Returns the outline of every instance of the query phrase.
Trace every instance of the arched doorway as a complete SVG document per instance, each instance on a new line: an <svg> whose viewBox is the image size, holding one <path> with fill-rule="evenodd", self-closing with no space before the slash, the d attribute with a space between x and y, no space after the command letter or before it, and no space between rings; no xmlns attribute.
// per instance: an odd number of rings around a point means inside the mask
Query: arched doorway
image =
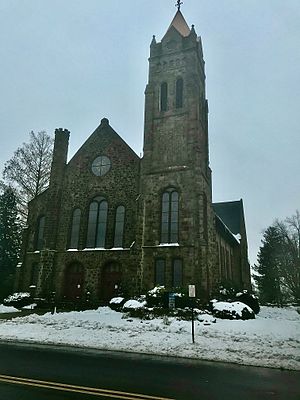
<svg viewBox="0 0 300 400"><path fill-rule="evenodd" d="M121 269L119 264L115 262L110 262L104 266L101 274L100 295L101 300L108 302L111 298L116 296L119 294L120 290L122 274Z"/></svg>
<svg viewBox="0 0 300 400"><path fill-rule="evenodd" d="M75 262L67 266L65 272L65 280L64 295L67 300L74 300L72 301L82 298L84 279L84 271L82 265L79 263Z"/></svg>

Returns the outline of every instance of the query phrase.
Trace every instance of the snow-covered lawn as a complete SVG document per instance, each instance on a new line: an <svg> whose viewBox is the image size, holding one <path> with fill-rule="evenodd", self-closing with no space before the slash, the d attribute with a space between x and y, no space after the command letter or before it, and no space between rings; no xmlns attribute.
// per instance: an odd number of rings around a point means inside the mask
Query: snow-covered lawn
<svg viewBox="0 0 300 400"><path fill-rule="evenodd" d="M201 321L196 321L195 328L195 344L191 344L191 321L179 321L174 318L154 319L146 322L135 318L122 318L122 314L114 311L107 307L101 307L97 310L80 312L59 313L52 315L48 313L42 316L34 314L26 317L18 317L8 321L0 319L0 339L73 345L93 348L178 356L200 359L232 362L249 365L274 367L300 370L300 317L295 308L280 308L262 307L255 320L226 320L216 319L207 314L200 316Z"/></svg>

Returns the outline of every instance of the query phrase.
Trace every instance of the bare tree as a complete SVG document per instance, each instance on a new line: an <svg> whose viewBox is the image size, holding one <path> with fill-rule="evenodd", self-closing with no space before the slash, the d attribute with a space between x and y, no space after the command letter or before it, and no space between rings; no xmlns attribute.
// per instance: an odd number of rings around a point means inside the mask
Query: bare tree
<svg viewBox="0 0 300 400"><path fill-rule="evenodd" d="M27 203L46 189L49 183L53 148L53 139L44 131L38 132L37 134L32 131L29 135L30 136L29 143L25 143L15 151L13 157L8 161L5 164L3 175L4 180L14 187L16 191L19 212L23 220L26 220L27 216Z"/></svg>
<svg viewBox="0 0 300 400"><path fill-rule="evenodd" d="M282 240L281 263L280 270L280 274L282 277L282 285L288 289L296 300L300 300L300 214L298 209L295 214L287 218L283 221L276 221L275 226L278 230L281 236Z"/></svg>

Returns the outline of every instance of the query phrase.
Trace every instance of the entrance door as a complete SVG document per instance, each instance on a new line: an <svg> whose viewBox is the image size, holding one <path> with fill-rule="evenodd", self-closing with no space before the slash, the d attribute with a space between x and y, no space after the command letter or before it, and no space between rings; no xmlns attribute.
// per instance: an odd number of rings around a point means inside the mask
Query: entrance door
<svg viewBox="0 0 300 400"><path fill-rule="evenodd" d="M121 280L122 275L120 265L113 262L106 265L103 270L102 275L101 273L100 297L103 301L107 302L113 297L117 296L120 290Z"/></svg>
<svg viewBox="0 0 300 400"><path fill-rule="evenodd" d="M82 297L83 289L84 277L84 273L82 265L78 263L75 263L70 265L66 268L65 275L65 289L64 291L66 299L75 301L76 300L80 299Z"/></svg>

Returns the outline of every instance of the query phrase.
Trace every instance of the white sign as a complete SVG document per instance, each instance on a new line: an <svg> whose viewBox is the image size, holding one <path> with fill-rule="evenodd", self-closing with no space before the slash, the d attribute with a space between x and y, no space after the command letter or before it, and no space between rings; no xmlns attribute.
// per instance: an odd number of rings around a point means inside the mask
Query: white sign
<svg viewBox="0 0 300 400"><path fill-rule="evenodd" d="M195 285L189 285L189 297L196 297L195 290Z"/></svg>

